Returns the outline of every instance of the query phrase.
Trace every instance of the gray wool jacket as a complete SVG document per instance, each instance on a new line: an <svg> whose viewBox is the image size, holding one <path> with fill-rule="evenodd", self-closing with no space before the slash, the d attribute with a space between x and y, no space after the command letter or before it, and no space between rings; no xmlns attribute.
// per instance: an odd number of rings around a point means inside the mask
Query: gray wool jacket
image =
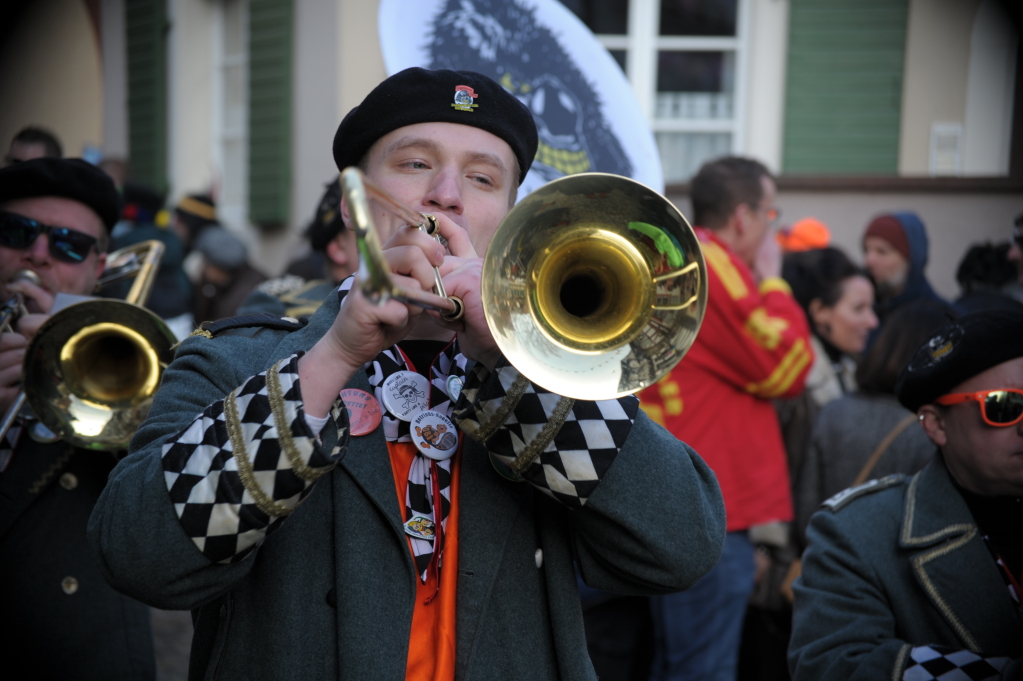
<svg viewBox="0 0 1023 681"><path fill-rule="evenodd" d="M170 500L161 464L162 445L188 426L202 410L278 360L310 347L328 329L338 311L337 296L331 295L302 331L289 332L266 329L185 340L168 371L150 415L132 442L131 454L116 467L90 521L89 540L106 578L116 589L159 608L192 610L196 625L190 668L191 679L404 679L417 576L402 527L402 520L382 430L350 440L341 463L314 483L310 495L255 552L232 564L211 563L183 531ZM723 541L726 516L716 478L697 454L640 413L621 452L582 508L567 508L523 482L508 481L495 471L484 446L466 439L460 473L455 678L460 679L596 679L586 649L574 569L594 588L628 594L655 594L687 589L717 562ZM338 435L330 422L321 433L327 450ZM349 387L371 389L360 371Z"/></svg>
<svg viewBox="0 0 1023 681"><path fill-rule="evenodd" d="M965 501L957 491L940 456L936 456L923 470L911 477L895 475L848 490L826 502L824 508L813 517L808 533L810 544L803 557L802 574L793 584L795 596L789 663L794 681L871 681L879 679L902 680L913 647L937 645L969 650L989 657L1023 657L1023 626L999 569L980 534Z"/></svg>

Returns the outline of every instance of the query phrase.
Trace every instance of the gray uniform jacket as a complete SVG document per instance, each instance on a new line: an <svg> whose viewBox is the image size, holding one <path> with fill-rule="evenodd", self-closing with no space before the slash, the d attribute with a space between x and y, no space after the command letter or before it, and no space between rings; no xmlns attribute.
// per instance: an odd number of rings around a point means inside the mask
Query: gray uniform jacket
<svg viewBox="0 0 1023 681"><path fill-rule="evenodd" d="M811 521L801 577L794 583L795 601L789 661L794 681L902 680L913 647L935 645L964 649L990 656L1023 657L1023 627L1005 582L962 497L955 488L940 456L936 456L924 469L912 477L894 476L851 489L829 500Z"/></svg>
<svg viewBox="0 0 1023 681"><path fill-rule="evenodd" d="M161 460L162 445L187 427L200 412L278 360L310 347L329 327L338 311L337 296L330 296L304 329L290 333L261 329L251 334L187 339L170 368L149 417L133 441L131 453L114 472L90 522L90 542L105 574L117 589L162 609L193 609L196 625L190 669L192 679L404 679L417 576L402 527L403 519L381 428L364 437L352 437L339 464L313 484L308 496L257 549L237 562L212 563L184 532L169 497ZM496 472L483 445L466 439L462 456L459 507L455 674L457 679L595 679L586 649L573 561L590 586L630 594L656 594L688 588L716 563L724 539L724 507L715 477L696 453L639 413L624 446L583 507L567 508L524 482L509 481ZM327 450L338 435L330 422L321 434ZM349 386L371 390L362 372Z"/></svg>

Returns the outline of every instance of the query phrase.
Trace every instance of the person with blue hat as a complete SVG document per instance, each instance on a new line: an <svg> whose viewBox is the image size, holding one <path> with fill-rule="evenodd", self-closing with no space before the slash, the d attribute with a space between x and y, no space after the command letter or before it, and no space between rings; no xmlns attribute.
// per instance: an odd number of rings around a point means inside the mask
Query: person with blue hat
<svg viewBox="0 0 1023 681"><path fill-rule="evenodd" d="M1023 383L1023 312L992 310L964 316L938 330L917 351L900 376L895 392L902 405L917 414L921 426L938 450L933 460L914 476L893 475L846 490L829 499L811 521L801 577L794 582L795 604L789 659L794 681L865 679L1023 679Z"/></svg>
<svg viewBox="0 0 1023 681"><path fill-rule="evenodd" d="M418 230L402 227L380 234L391 275L403 288L430 290L438 266L447 292L464 300L464 317L451 322L393 299L379 307L367 301L357 275L346 279L307 321L256 314L207 325L182 344L128 456L116 469L91 521L90 538L107 577L116 588L162 608L192 609L196 625L190 667L197 678L474 680L511 679L596 679L586 648L575 570L595 588L639 594L661 593L690 587L717 562L724 536L724 508L715 476L697 454L641 414L635 396L588 402L551 394L524 377L503 357L485 323L480 288L482 257L537 153L537 133L530 110L490 78L473 72L410 68L386 79L343 119L333 142L338 170L354 165L409 208L436 216L447 247Z"/></svg>

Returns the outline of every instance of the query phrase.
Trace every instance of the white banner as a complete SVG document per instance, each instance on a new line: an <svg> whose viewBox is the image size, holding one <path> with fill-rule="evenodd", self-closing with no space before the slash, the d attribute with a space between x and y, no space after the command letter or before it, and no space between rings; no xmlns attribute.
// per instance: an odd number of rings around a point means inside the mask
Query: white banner
<svg viewBox="0 0 1023 681"><path fill-rule="evenodd" d="M537 124L540 144L534 163L519 192L520 197L551 180L564 175L590 171L606 172L630 177L663 193L663 173L654 137L617 62L572 12L555 0L381 0L379 15L380 41L387 70L391 75L409 67L476 71L495 79L530 108Z"/></svg>

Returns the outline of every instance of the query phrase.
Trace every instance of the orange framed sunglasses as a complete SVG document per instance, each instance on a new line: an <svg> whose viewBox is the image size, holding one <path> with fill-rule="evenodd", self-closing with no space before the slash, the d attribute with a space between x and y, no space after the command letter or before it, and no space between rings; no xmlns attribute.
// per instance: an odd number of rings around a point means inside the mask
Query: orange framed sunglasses
<svg viewBox="0 0 1023 681"><path fill-rule="evenodd" d="M1023 389L994 389L969 393L959 393L944 395L935 401L938 405L948 406L974 400L979 403L983 420L989 425L997 427L1006 427L1014 425L1023 420Z"/></svg>

